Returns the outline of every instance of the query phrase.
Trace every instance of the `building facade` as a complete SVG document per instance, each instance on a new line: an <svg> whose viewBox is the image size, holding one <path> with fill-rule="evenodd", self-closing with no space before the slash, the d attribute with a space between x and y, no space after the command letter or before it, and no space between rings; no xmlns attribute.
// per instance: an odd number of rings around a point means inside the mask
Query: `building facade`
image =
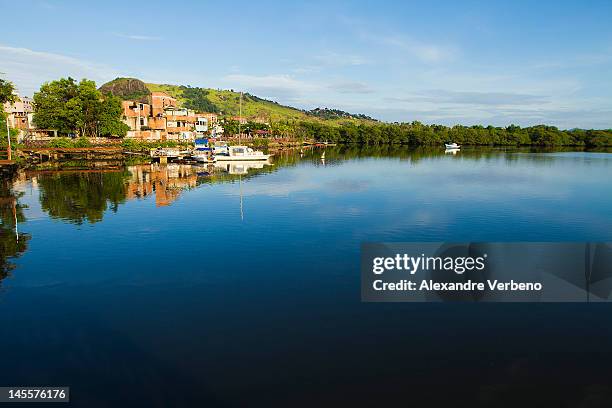
<svg viewBox="0 0 612 408"><path fill-rule="evenodd" d="M189 109L179 107L176 99L163 92L152 92L148 104L136 101L122 101L123 120L130 128L126 137L144 140L161 140L192 141L197 138L207 136L210 131L218 126L218 116L213 113L199 113Z"/></svg>
<svg viewBox="0 0 612 408"><path fill-rule="evenodd" d="M7 115L10 128L15 128L21 130L26 130L32 128L33 106L33 102L31 98L17 96L15 103L5 103L3 108Z"/></svg>

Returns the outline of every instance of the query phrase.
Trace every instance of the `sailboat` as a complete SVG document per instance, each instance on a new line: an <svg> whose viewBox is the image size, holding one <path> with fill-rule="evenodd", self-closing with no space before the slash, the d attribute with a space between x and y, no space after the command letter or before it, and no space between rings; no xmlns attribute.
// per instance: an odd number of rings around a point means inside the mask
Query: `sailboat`
<svg viewBox="0 0 612 408"><path fill-rule="evenodd" d="M235 146L229 146L227 155L220 155L216 156L216 161L249 161L268 160L272 155L263 153L262 151L255 150L247 146L240 145L241 130L242 110L242 91L240 94L239 117L239 132L238 136L239 140L239 145Z"/></svg>

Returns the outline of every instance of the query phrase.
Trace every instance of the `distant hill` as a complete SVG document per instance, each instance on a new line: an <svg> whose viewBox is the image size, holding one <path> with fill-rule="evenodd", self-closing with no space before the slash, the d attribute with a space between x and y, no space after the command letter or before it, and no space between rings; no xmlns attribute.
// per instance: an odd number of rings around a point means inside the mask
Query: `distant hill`
<svg viewBox="0 0 612 408"><path fill-rule="evenodd" d="M197 88L175 85L146 83L147 86L150 91L163 91L178 99L181 105L192 109L201 110L198 106L198 102L203 103L206 101L215 107L209 110L228 116L239 116L240 93L232 90L224 90L205 88ZM243 93L242 110L242 116L249 118L262 118L269 121L292 120L307 119L306 113L301 110L257 97L248 93Z"/></svg>
<svg viewBox="0 0 612 408"><path fill-rule="evenodd" d="M224 90L176 85L146 83L134 78L118 78L101 86L100 91L109 92L125 100L144 100L153 92L162 91L176 98L181 106L201 112L214 112L226 116L239 116L239 109L240 93L232 90ZM348 113L340 110L323 108L318 108L311 111L306 111L261 98L244 92L242 104L242 116L251 119L261 119L272 122L302 120L321 120L332 124L350 122L360 123L365 121L370 122L375 120L365 115Z"/></svg>
<svg viewBox="0 0 612 408"><path fill-rule="evenodd" d="M379 121L364 114L353 114L340 110L336 109L322 108L317 108L306 112L308 115L324 119L359 119L369 121Z"/></svg>
<svg viewBox="0 0 612 408"><path fill-rule="evenodd" d="M107 83L106 83L99 88L102 93L110 93L124 100L135 100L145 102L151 93L144 82L134 78L117 78Z"/></svg>

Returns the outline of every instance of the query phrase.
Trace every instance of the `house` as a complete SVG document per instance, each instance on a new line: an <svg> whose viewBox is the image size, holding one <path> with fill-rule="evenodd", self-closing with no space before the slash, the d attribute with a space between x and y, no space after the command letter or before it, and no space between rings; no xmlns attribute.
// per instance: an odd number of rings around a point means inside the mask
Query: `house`
<svg viewBox="0 0 612 408"><path fill-rule="evenodd" d="M146 128L148 127L148 119L151 115L151 106L152 105L136 101L122 101L123 116L123 120L130 128L130 130L140 131L143 127Z"/></svg>
<svg viewBox="0 0 612 408"><path fill-rule="evenodd" d="M164 92L152 92L150 97L151 101L152 111L152 115L157 117L163 115L166 108L171 107L177 107L177 99L172 97Z"/></svg>
<svg viewBox="0 0 612 408"><path fill-rule="evenodd" d="M26 97L21 97L17 96L15 103L5 103L3 107L4 111L9 115L7 116L10 127L22 130L27 130L33 127L32 121L33 113L33 99Z"/></svg>
<svg viewBox="0 0 612 408"><path fill-rule="evenodd" d="M211 130L216 128L218 121L217 115L213 113L198 113L193 110L178 106L176 99L163 92L152 92L149 104L138 101L122 101L123 115L123 120L130 128L126 137L144 140L165 140L192 141L199 137L203 137Z"/></svg>

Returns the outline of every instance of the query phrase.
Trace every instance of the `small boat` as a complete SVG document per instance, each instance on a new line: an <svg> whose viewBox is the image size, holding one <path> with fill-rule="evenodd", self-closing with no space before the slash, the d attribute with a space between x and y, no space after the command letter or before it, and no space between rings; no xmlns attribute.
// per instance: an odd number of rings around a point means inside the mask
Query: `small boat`
<svg viewBox="0 0 612 408"><path fill-rule="evenodd" d="M459 145L456 143L445 143L445 148L448 149L460 149L460 145Z"/></svg>
<svg viewBox="0 0 612 408"><path fill-rule="evenodd" d="M229 155L229 147L226 141L216 141L214 144L213 149L213 153L216 155Z"/></svg>
<svg viewBox="0 0 612 408"><path fill-rule="evenodd" d="M194 149L191 155L194 160L201 163L204 163L212 161L213 153L212 149L208 143L208 139L195 139Z"/></svg>
<svg viewBox="0 0 612 408"><path fill-rule="evenodd" d="M249 147L245 146L229 146L227 155L215 155L216 161L250 161L267 160L272 156L269 154L264 154L263 152L255 150Z"/></svg>

